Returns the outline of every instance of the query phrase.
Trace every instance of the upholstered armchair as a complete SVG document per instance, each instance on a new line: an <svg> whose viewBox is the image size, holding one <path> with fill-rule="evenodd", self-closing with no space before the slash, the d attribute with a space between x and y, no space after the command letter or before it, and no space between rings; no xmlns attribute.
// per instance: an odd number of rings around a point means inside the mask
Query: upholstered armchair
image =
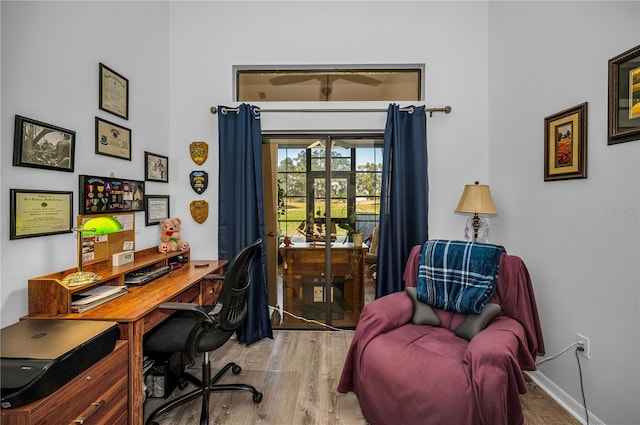
<svg viewBox="0 0 640 425"><path fill-rule="evenodd" d="M422 245L412 249L404 271L405 290L379 298L364 307L349 350L338 386L338 392L354 392L358 397L364 416L371 425L421 424L438 425L521 425L524 421L519 394L527 392L522 370L536 370L535 357L544 353L544 344L531 282L526 267L520 258L504 253L499 256L495 287L490 299L483 303L479 314L465 314L432 306L417 298Z"/></svg>

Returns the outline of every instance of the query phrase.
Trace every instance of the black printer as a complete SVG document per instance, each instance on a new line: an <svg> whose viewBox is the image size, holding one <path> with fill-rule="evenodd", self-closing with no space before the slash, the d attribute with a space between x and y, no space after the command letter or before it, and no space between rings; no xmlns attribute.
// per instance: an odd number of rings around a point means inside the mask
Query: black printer
<svg viewBox="0 0 640 425"><path fill-rule="evenodd" d="M0 361L1 405L2 409L15 408L51 394L114 350L118 332L117 322L55 319L50 320L26 319L0 330L0 344L1 356Z"/></svg>

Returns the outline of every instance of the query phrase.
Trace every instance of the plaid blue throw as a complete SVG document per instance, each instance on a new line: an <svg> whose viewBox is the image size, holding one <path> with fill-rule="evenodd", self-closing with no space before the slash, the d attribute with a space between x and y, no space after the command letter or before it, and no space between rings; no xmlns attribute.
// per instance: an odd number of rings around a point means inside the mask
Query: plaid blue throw
<svg viewBox="0 0 640 425"><path fill-rule="evenodd" d="M500 257L505 251L504 247L497 245L476 242L443 240L429 240L422 246L418 271L417 292L417 298L421 301L438 308L454 312L479 314L495 292L497 280Z"/></svg>

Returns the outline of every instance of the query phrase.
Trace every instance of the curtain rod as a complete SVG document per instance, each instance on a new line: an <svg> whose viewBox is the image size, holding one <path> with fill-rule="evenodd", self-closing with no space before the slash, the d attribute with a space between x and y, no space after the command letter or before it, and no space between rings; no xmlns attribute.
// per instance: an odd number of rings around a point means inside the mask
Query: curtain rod
<svg viewBox="0 0 640 425"><path fill-rule="evenodd" d="M256 112L260 113L263 112L387 112L387 109L367 109L366 108L360 109L306 109L302 108L298 109L274 109L256 108ZM449 114L452 110L451 106L446 106L441 108L426 108L424 112L428 112L430 117L431 117L434 112L442 112ZM224 114L228 112L238 112L240 108L229 108L223 107L220 112ZM403 108L399 111L413 113L413 107L407 107ZM212 106L209 111L214 115L218 113L218 107Z"/></svg>

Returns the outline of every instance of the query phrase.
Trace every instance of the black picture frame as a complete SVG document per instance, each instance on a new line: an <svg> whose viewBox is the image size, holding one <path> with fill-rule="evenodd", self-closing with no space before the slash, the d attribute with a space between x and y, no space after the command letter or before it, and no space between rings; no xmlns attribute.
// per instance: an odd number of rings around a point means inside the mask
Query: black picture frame
<svg viewBox="0 0 640 425"><path fill-rule="evenodd" d="M159 225L160 222L165 219L170 218L170 195L147 195L145 198L145 226Z"/></svg>
<svg viewBox="0 0 640 425"><path fill-rule="evenodd" d="M608 61L608 101L608 145L640 140L640 45L639 45L612 58Z"/></svg>
<svg viewBox="0 0 640 425"><path fill-rule="evenodd" d="M95 116L95 153L127 160L131 161L131 139L132 133L131 129L119 125Z"/></svg>
<svg viewBox="0 0 640 425"><path fill-rule="evenodd" d="M71 130L49 124L16 114L15 121L13 165L18 166L45 169L68 172L74 172L76 131Z"/></svg>
<svg viewBox="0 0 640 425"><path fill-rule="evenodd" d="M587 121L588 103L586 102L544 118L545 119L544 140L544 181L587 178Z"/></svg>
<svg viewBox="0 0 640 425"><path fill-rule="evenodd" d="M10 240L67 233L73 233L73 191L34 190L30 189L10 189Z"/></svg>
<svg viewBox="0 0 640 425"><path fill-rule="evenodd" d="M117 72L100 62L99 67L99 109L128 120L129 116L129 80Z"/></svg>
<svg viewBox="0 0 640 425"><path fill-rule="evenodd" d="M112 177L106 177L86 175L79 175L79 215L100 214L105 214L117 212L144 211L145 186L145 182L136 180Z"/></svg>
<svg viewBox="0 0 640 425"><path fill-rule="evenodd" d="M145 151L145 181L151 181L167 183L169 182L169 157Z"/></svg>

